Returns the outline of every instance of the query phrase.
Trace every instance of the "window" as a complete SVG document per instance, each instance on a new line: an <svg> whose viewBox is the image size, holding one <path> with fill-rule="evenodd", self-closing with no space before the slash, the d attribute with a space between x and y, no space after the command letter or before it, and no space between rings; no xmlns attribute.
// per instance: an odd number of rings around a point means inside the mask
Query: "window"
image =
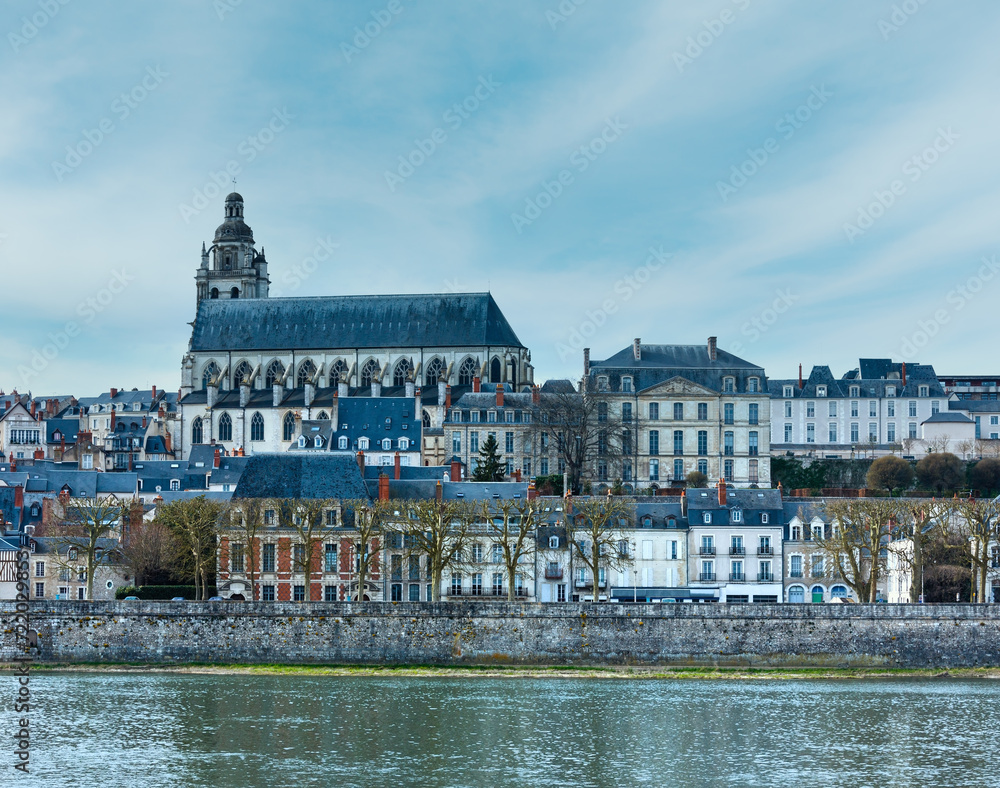
<svg viewBox="0 0 1000 788"><path fill-rule="evenodd" d="M698 403L697 410L698 420L708 420L708 407L707 403Z"/></svg>
<svg viewBox="0 0 1000 788"><path fill-rule="evenodd" d="M622 420L625 422L631 422L633 417L632 404L627 402L622 404Z"/></svg>
<svg viewBox="0 0 1000 788"><path fill-rule="evenodd" d="M283 377L285 372L285 368L281 361L275 360L269 365L265 374L265 386L269 388L279 383Z"/></svg>
<svg viewBox="0 0 1000 788"><path fill-rule="evenodd" d="M849 386L849 397L858 397L860 394L860 386Z"/></svg>
<svg viewBox="0 0 1000 788"><path fill-rule="evenodd" d="M684 455L684 434L682 430L675 430L673 433L673 455Z"/></svg>
<svg viewBox="0 0 1000 788"><path fill-rule="evenodd" d="M697 470L701 473L707 476L708 472L708 461L703 459L697 461Z"/></svg>
<svg viewBox="0 0 1000 788"><path fill-rule="evenodd" d="M284 416L282 428L282 439L285 441L291 441L294 435L295 427L295 420L293 412L289 411Z"/></svg>
<svg viewBox="0 0 1000 788"><path fill-rule="evenodd" d="M253 415L251 420L250 439L252 441L264 441L264 423L262 415L258 412Z"/></svg>
<svg viewBox="0 0 1000 788"><path fill-rule="evenodd" d="M659 430L650 430L649 435L649 455L659 455Z"/></svg>
<svg viewBox="0 0 1000 788"><path fill-rule="evenodd" d="M793 387L789 385L783 386L783 397L788 398L793 398Z"/></svg>
<svg viewBox="0 0 1000 788"><path fill-rule="evenodd" d="M857 443L859 440L859 423L851 423L850 428L850 439L852 443Z"/></svg>
<svg viewBox="0 0 1000 788"><path fill-rule="evenodd" d="M734 403L727 403L723 405L724 409L724 423L730 425L734 424Z"/></svg>
<svg viewBox="0 0 1000 788"><path fill-rule="evenodd" d="M748 378L748 389L747 389L749 393L759 393L759 379L755 377Z"/></svg>
<svg viewBox="0 0 1000 788"><path fill-rule="evenodd" d="M623 376L621 382L621 390L626 393L631 393L633 389L632 385L633 379L629 376Z"/></svg>
<svg viewBox="0 0 1000 788"><path fill-rule="evenodd" d="M324 547L324 572L329 573L337 572L337 545L333 543L327 543Z"/></svg>
<svg viewBox="0 0 1000 788"><path fill-rule="evenodd" d="M793 425L787 422L784 426L784 442L789 444L792 440L792 429Z"/></svg>
<svg viewBox="0 0 1000 788"><path fill-rule="evenodd" d="M828 434L828 441L831 443L836 443L838 440L838 425L832 422L827 426L829 427Z"/></svg>
<svg viewBox="0 0 1000 788"><path fill-rule="evenodd" d="M659 420L659 403L649 403L648 409L649 419L652 420Z"/></svg>
<svg viewBox="0 0 1000 788"><path fill-rule="evenodd" d="M878 416L878 403L874 399L869 402L869 417L874 418Z"/></svg>
<svg viewBox="0 0 1000 788"><path fill-rule="evenodd" d="M760 516L762 525L763 524L768 524L769 522L769 513L763 512Z"/></svg>
<svg viewBox="0 0 1000 788"><path fill-rule="evenodd" d="M817 397L825 398L827 395L827 387L824 385L818 385L817 388Z"/></svg>
<svg viewBox="0 0 1000 788"><path fill-rule="evenodd" d="M731 430L724 432L724 455L729 456L734 455L734 434Z"/></svg>
<svg viewBox="0 0 1000 788"><path fill-rule="evenodd" d="M499 573L492 573L492 591L494 596L502 596L504 593L503 574Z"/></svg>
<svg viewBox="0 0 1000 788"><path fill-rule="evenodd" d="M379 375L380 371L378 363L375 359L368 359L362 367L360 375L360 386L369 386L375 383L379 382Z"/></svg>
<svg viewBox="0 0 1000 788"><path fill-rule="evenodd" d="M461 453L461 433L458 431L452 431L452 453L457 455Z"/></svg>
<svg viewBox="0 0 1000 788"><path fill-rule="evenodd" d="M850 405L850 409L851 417L856 418L859 416L859 403L856 401L852 401Z"/></svg>
<svg viewBox="0 0 1000 788"><path fill-rule="evenodd" d="M261 597L263 601L275 601L275 587L269 584L261 586Z"/></svg>
<svg viewBox="0 0 1000 788"><path fill-rule="evenodd" d="M607 422L608 418L608 402L599 402L597 408L598 423L602 423Z"/></svg>
<svg viewBox="0 0 1000 788"><path fill-rule="evenodd" d="M712 561L701 561L701 571L699 575L699 580L702 582L713 582L715 579L714 564Z"/></svg>
<svg viewBox="0 0 1000 788"><path fill-rule="evenodd" d="M326 527L336 527L338 523L338 513L336 509L328 509L325 513L325 521Z"/></svg>
<svg viewBox="0 0 1000 788"><path fill-rule="evenodd" d="M650 481L659 481L659 460L655 459L651 459L649 462L649 477Z"/></svg>
<svg viewBox="0 0 1000 788"><path fill-rule="evenodd" d="M699 430L697 436L697 453L700 455L708 455L708 431L704 430Z"/></svg>
<svg viewBox="0 0 1000 788"><path fill-rule="evenodd" d="M411 378L413 370L409 360L406 357L398 361L393 371L393 386L404 386L407 381Z"/></svg>
<svg viewBox="0 0 1000 788"><path fill-rule="evenodd" d="M731 459L725 459L724 462L724 469L723 476L725 481L730 482L734 481L734 461Z"/></svg>
<svg viewBox="0 0 1000 788"><path fill-rule="evenodd" d="M812 577L824 577L824 557L820 555L814 555L811 560L812 566Z"/></svg>
<svg viewBox="0 0 1000 788"><path fill-rule="evenodd" d="M511 431L507 431L505 434L505 453L510 454L514 452L514 433Z"/></svg>
<svg viewBox="0 0 1000 788"><path fill-rule="evenodd" d="M784 403L784 418L792 418L792 404L789 400Z"/></svg>
<svg viewBox="0 0 1000 788"><path fill-rule="evenodd" d="M391 601L397 602L402 601L402 584L393 584L391 587Z"/></svg>
<svg viewBox="0 0 1000 788"><path fill-rule="evenodd" d="M756 403L750 403L749 405L748 420L751 425L757 425L759 422L759 405Z"/></svg>
<svg viewBox="0 0 1000 788"><path fill-rule="evenodd" d="M673 481L680 481L684 479L684 465L683 460L678 459L674 460L673 467Z"/></svg>
<svg viewBox="0 0 1000 788"><path fill-rule="evenodd" d="M600 391L607 391L609 387L609 380L607 376L599 376L597 379L597 389Z"/></svg>
<svg viewBox="0 0 1000 788"><path fill-rule="evenodd" d="M868 431L869 440L873 441L877 441L879 436L879 430L877 422L870 422L869 425L869 433Z"/></svg>
<svg viewBox="0 0 1000 788"><path fill-rule="evenodd" d="M929 387L926 385L920 385L918 388L918 397L925 397L929 396Z"/></svg>
<svg viewBox="0 0 1000 788"><path fill-rule="evenodd" d="M815 402L807 402L806 411L806 417L811 418L815 417Z"/></svg>
<svg viewBox="0 0 1000 788"><path fill-rule="evenodd" d="M711 513L707 511L703 513L703 524L711 524L712 520L712 516Z"/></svg>
<svg viewBox="0 0 1000 788"><path fill-rule="evenodd" d="M461 573L453 573L451 576L451 596L460 596L462 591L462 577Z"/></svg>
<svg viewBox="0 0 1000 788"><path fill-rule="evenodd" d="M559 549L559 536L550 536L548 540L548 545L550 549Z"/></svg>
<svg viewBox="0 0 1000 788"><path fill-rule="evenodd" d="M887 425L887 442L892 443L896 442L896 424L893 422L889 422Z"/></svg>
<svg viewBox="0 0 1000 788"><path fill-rule="evenodd" d="M741 510L735 509L731 511L731 522L736 523L742 522L742 514Z"/></svg>
<svg viewBox="0 0 1000 788"><path fill-rule="evenodd" d="M275 546L273 543L263 544L262 551L262 572L275 572Z"/></svg>
<svg viewBox="0 0 1000 788"><path fill-rule="evenodd" d="M806 425L806 443L815 443L815 425L811 423Z"/></svg>
<svg viewBox="0 0 1000 788"><path fill-rule="evenodd" d="M196 417L192 423L192 443L197 444L203 443L203 423L201 417ZM85 461L89 459L89 467L92 467L93 460L92 455L85 455L84 457ZM84 462L84 467L88 468L88 463Z"/></svg>
<svg viewBox="0 0 1000 788"><path fill-rule="evenodd" d="M293 600L299 602L304 601L305 597L305 585L294 585L293 590Z"/></svg>
<svg viewBox="0 0 1000 788"><path fill-rule="evenodd" d="M837 400L831 400L828 404L828 413L830 417L836 417L838 409Z"/></svg>
<svg viewBox="0 0 1000 788"><path fill-rule="evenodd" d="M337 585L324 585L324 602L333 602L337 601Z"/></svg>
<svg viewBox="0 0 1000 788"><path fill-rule="evenodd" d="M381 440L381 446L383 451L388 451L392 449L392 439L386 438Z"/></svg>
<svg viewBox="0 0 1000 788"><path fill-rule="evenodd" d="M683 420L684 416L683 411L683 403L674 403L673 410L673 419L678 421Z"/></svg>
<svg viewBox="0 0 1000 788"><path fill-rule="evenodd" d="M757 456L759 452L759 433L755 431L749 431L748 436L749 443L748 452L750 456Z"/></svg>
<svg viewBox="0 0 1000 788"><path fill-rule="evenodd" d="M793 578L801 578L803 575L802 556L798 555L794 555L790 557L790 570L789 575Z"/></svg>
<svg viewBox="0 0 1000 788"><path fill-rule="evenodd" d="M931 413L934 414L939 413L940 409L940 402L936 400L931 402Z"/></svg>
<svg viewBox="0 0 1000 788"><path fill-rule="evenodd" d="M735 390L735 379L731 377L725 377L723 383L723 391L726 393L733 393Z"/></svg>
<svg viewBox="0 0 1000 788"><path fill-rule="evenodd" d="M35 594L34 594L36 598L41 598L45 596L44 587L44 582L36 582L35 585Z"/></svg>
<svg viewBox="0 0 1000 788"><path fill-rule="evenodd" d="M911 439L917 439L917 424L914 422L910 422L908 425L908 437Z"/></svg>

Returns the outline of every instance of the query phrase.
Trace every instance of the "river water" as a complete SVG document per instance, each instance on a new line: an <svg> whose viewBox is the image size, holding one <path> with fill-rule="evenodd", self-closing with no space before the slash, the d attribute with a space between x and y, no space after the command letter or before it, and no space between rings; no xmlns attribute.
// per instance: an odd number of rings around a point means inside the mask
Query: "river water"
<svg viewBox="0 0 1000 788"><path fill-rule="evenodd" d="M31 778L10 770L11 756L5 753L2 786L127 786L202 786L243 788L285 786L843 786L1000 786L1000 682L937 680L698 681L566 678L326 677L168 674L35 674L31 676L32 709ZM4 731L12 730L13 713L4 701ZM14 688L10 676L0 684Z"/></svg>

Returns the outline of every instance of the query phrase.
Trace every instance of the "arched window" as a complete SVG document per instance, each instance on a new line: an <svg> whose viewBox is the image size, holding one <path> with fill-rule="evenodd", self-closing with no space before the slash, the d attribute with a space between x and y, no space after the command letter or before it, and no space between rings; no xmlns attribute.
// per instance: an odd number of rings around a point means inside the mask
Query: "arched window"
<svg viewBox="0 0 1000 788"><path fill-rule="evenodd" d="M498 357L494 357L490 364L490 378L491 382L496 383L502 382L502 368L500 359Z"/></svg>
<svg viewBox="0 0 1000 788"><path fill-rule="evenodd" d="M436 357L427 364L425 375L425 382L428 387L437 385L445 369L442 359Z"/></svg>
<svg viewBox="0 0 1000 788"><path fill-rule="evenodd" d="M296 383L297 387L302 387L314 377L316 373L316 367L312 360L306 359L300 364L296 379Z"/></svg>
<svg viewBox="0 0 1000 788"><path fill-rule="evenodd" d="M250 441L264 441L264 421L262 415L258 412L253 415L251 422Z"/></svg>
<svg viewBox="0 0 1000 788"><path fill-rule="evenodd" d="M269 388L281 380L285 372L285 368L281 361L275 360L268 366L265 378L265 386Z"/></svg>
<svg viewBox="0 0 1000 788"><path fill-rule="evenodd" d="M203 443L203 425L201 417L197 417L192 421L191 436L192 444L199 444Z"/></svg>
<svg viewBox="0 0 1000 788"><path fill-rule="evenodd" d="M220 371L218 366L215 361L210 361L208 365L204 369L202 378L203 384L203 388L207 389L211 382L219 375Z"/></svg>
<svg viewBox="0 0 1000 788"><path fill-rule="evenodd" d="M422 413L422 425L424 429L429 429L431 426L431 422L429 414L425 409Z"/></svg>
<svg viewBox="0 0 1000 788"><path fill-rule="evenodd" d="M218 423L218 439L221 441L232 441L232 422L229 414L224 412L220 417Z"/></svg>
<svg viewBox="0 0 1000 788"><path fill-rule="evenodd" d="M225 257L225 261L224 265L225 269L231 269L232 259L231 254L226 253Z"/></svg>
<svg viewBox="0 0 1000 788"><path fill-rule="evenodd" d="M283 422L282 429L283 441L291 441L294 435L295 427L295 421L294 414L290 411L286 413Z"/></svg>
<svg viewBox="0 0 1000 788"><path fill-rule="evenodd" d="M412 370L410 362L406 357L398 361L394 369L393 376L393 386L403 386L409 377Z"/></svg>
<svg viewBox="0 0 1000 788"><path fill-rule="evenodd" d="M237 366L234 372L233 383L234 387L240 386L245 380L248 382L252 374L252 369L250 364L246 360L242 360Z"/></svg>
<svg viewBox="0 0 1000 788"><path fill-rule="evenodd" d="M218 299L219 297L219 292L218 288L212 288L212 289L210 293L210 298L213 299Z"/></svg>
<svg viewBox="0 0 1000 788"><path fill-rule="evenodd" d="M239 297L239 288L237 287L232 287L230 293L230 298L233 299L238 299Z"/></svg>
<svg viewBox="0 0 1000 788"><path fill-rule="evenodd" d="M379 371L379 364L373 359L369 359L362 368L360 386L369 386L377 378Z"/></svg>
<svg viewBox="0 0 1000 788"><path fill-rule="evenodd" d="M330 371L329 384L331 387L337 385L341 382L347 382L348 368L346 362L342 359L338 359L333 365Z"/></svg>
<svg viewBox="0 0 1000 788"><path fill-rule="evenodd" d="M329 416L326 411L321 411L317 416L317 420L329 420Z"/></svg>
<svg viewBox="0 0 1000 788"><path fill-rule="evenodd" d="M476 362L471 358L466 358L462 363L459 370L459 385L471 385L473 378L477 376L478 372L478 368Z"/></svg>

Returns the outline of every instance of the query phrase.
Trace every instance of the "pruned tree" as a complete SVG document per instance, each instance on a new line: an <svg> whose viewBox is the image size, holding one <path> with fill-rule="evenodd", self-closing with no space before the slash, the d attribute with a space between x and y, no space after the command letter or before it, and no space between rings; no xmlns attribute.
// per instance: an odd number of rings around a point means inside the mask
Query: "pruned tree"
<svg viewBox="0 0 1000 788"><path fill-rule="evenodd" d="M151 576L175 574L179 546L172 532L164 523L157 521L146 522L140 519L131 523L121 538L119 551L123 562L133 576L135 586L139 587L146 583Z"/></svg>
<svg viewBox="0 0 1000 788"><path fill-rule="evenodd" d="M345 511L353 517L352 527L357 539L356 565L357 569L357 593L350 598L363 600L367 581L372 569L381 541L386 530L388 516L390 509L390 502L383 500L361 500L348 500L344 505Z"/></svg>
<svg viewBox="0 0 1000 788"><path fill-rule="evenodd" d="M86 565L86 599L93 599L93 588L95 571L106 553L108 545L105 540L119 537L123 518L129 510L129 505L112 496L103 499L87 498L57 499L55 524L52 533L47 533L55 544L56 562L61 568L74 571L77 563L82 558Z"/></svg>
<svg viewBox="0 0 1000 788"><path fill-rule="evenodd" d="M571 499L571 506L567 506L566 521L569 545L573 558L581 563L591 573L594 603L599 602L600 573L602 569L621 569L631 564L632 560L628 539L629 519L634 509L634 502L626 498L614 496Z"/></svg>
<svg viewBox="0 0 1000 788"><path fill-rule="evenodd" d="M193 577L196 599L204 599L209 574L215 569L219 532L224 526L223 520L228 505L201 495L194 498L178 500L159 506L155 519L169 528L177 540L179 547L179 570Z"/></svg>
<svg viewBox="0 0 1000 788"><path fill-rule="evenodd" d="M944 453L948 451L951 439L949 434L942 434L929 438L925 438L924 442L926 445L929 453Z"/></svg>
<svg viewBox="0 0 1000 788"><path fill-rule="evenodd" d="M866 481L868 488L878 490L886 490L891 497L894 489L905 490L911 486L914 476L914 472L909 462L893 455L888 455L877 459L872 463L868 471Z"/></svg>
<svg viewBox="0 0 1000 788"><path fill-rule="evenodd" d="M934 500L913 500L901 504L893 533L894 541L890 543L889 548L902 564L906 565L910 571L909 602L918 603L922 592L922 578L930 545L941 528L946 527L952 508L948 501Z"/></svg>
<svg viewBox="0 0 1000 788"><path fill-rule="evenodd" d="M940 495L944 490L953 491L958 489L962 486L964 479L964 469L961 460L953 454L943 451L930 453L916 464L916 475L923 489L933 489Z"/></svg>
<svg viewBox="0 0 1000 788"><path fill-rule="evenodd" d="M991 560L989 553L990 545L1000 540L1000 504L997 500L985 498L953 499L954 512L953 525L960 536L967 563L972 568L974 601L982 603L989 601L990 590L987 582Z"/></svg>
<svg viewBox="0 0 1000 788"><path fill-rule="evenodd" d="M515 500L497 500L492 503L484 502L482 506L482 516L485 522L486 533L495 543L501 546L507 582L507 593L508 601L515 601L516 593L516 582L518 575L524 568L524 563L533 558L536 548L535 535L542 516L541 508L537 501Z"/></svg>
<svg viewBox="0 0 1000 788"><path fill-rule="evenodd" d="M250 600L258 600L259 571L258 554L261 534L264 528L264 514L266 507L266 499L256 498L242 498L233 501L229 525L230 547L230 555L232 560L233 551L237 544L243 545L244 561L244 574L250 586ZM238 543L234 537L238 538Z"/></svg>
<svg viewBox="0 0 1000 788"><path fill-rule="evenodd" d="M422 557L426 560L427 574L431 584L432 601L440 601L442 579L445 571L463 564L469 537L478 512L473 506L461 501L437 500L413 500L405 503L399 511L400 515L391 517L388 528L398 536L407 556L418 560Z"/></svg>
<svg viewBox="0 0 1000 788"><path fill-rule="evenodd" d="M473 474L472 480L478 482L488 482L503 481L506 474L506 467L501 461L497 440L494 434L490 433L480 448L478 462Z"/></svg>
<svg viewBox="0 0 1000 788"><path fill-rule="evenodd" d="M312 578L318 545L321 540L317 538L324 526L325 513L333 506L333 502L326 499L302 498L273 498L268 500L267 507L275 511L278 527L296 533L291 548L291 564L292 572L304 576L304 601L312 601Z"/></svg>
<svg viewBox="0 0 1000 788"><path fill-rule="evenodd" d="M830 526L816 542L836 572L855 593L859 601L877 602L877 586L886 569L887 546L893 536L893 531L900 518L901 507L899 502L891 499L842 499L826 503L825 518Z"/></svg>
<svg viewBox="0 0 1000 788"><path fill-rule="evenodd" d="M962 456L963 459L970 459L970 457L973 453L976 447L976 439L966 438L957 443L957 447Z"/></svg>

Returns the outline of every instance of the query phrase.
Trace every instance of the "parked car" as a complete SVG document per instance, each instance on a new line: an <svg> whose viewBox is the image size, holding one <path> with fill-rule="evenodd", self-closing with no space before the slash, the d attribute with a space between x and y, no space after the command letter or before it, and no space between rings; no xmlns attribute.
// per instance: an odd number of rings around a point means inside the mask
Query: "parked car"
<svg viewBox="0 0 1000 788"><path fill-rule="evenodd" d="M130 595L125 597L124 596L124 601L139 601L140 598L138 596Z"/></svg>
<svg viewBox="0 0 1000 788"><path fill-rule="evenodd" d="M223 601L223 598L219 596L213 596L208 599L208 601Z"/></svg>
<svg viewBox="0 0 1000 788"><path fill-rule="evenodd" d="M186 601L184 596L177 596L172 598L171 597L171 601L177 602L178 601Z"/></svg>

